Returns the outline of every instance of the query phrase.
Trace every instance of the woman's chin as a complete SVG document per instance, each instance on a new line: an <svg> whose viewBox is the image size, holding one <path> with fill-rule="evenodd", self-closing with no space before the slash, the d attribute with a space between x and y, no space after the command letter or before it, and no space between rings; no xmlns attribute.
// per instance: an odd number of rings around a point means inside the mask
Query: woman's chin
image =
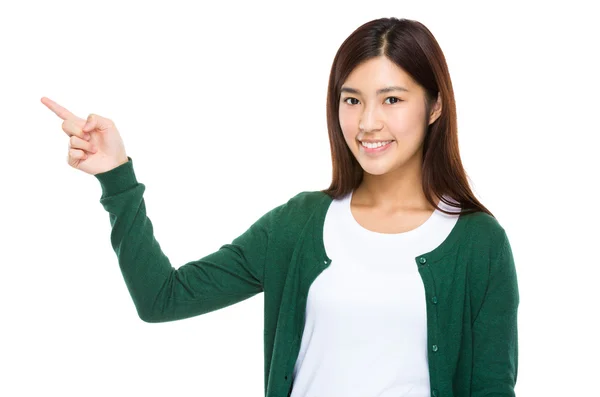
<svg viewBox="0 0 600 397"><path fill-rule="evenodd" d="M390 165L382 164L361 164L363 171L367 173L368 174L375 176L384 175L390 172L391 170L392 169L388 166Z"/></svg>

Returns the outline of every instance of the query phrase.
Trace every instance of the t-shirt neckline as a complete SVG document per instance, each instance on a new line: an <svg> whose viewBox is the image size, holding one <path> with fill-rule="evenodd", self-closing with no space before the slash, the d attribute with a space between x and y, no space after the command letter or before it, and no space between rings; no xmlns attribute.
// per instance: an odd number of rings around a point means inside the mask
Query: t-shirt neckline
<svg viewBox="0 0 600 397"><path fill-rule="evenodd" d="M355 232L370 238L401 240L412 239L422 235L426 234L428 230L435 227L435 225L439 220L440 212L436 207L432 213L423 223L412 229L404 232L396 233L383 233L370 230L361 225L354 216L351 209L351 201L354 191L353 189L343 200L344 212L349 227L353 229ZM437 204L440 206L441 202Z"/></svg>

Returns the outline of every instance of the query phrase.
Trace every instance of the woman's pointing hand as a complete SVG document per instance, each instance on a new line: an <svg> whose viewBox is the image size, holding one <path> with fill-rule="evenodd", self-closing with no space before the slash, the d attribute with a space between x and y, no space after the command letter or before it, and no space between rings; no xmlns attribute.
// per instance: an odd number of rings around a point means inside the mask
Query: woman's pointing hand
<svg viewBox="0 0 600 397"><path fill-rule="evenodd" d="M67 161L70 166L92 175L108 171L128 161L123 142L121 137L113 121L92 113L88 116L87 120L76 116L68 110L46 97L42 97L40 101L63 120L62 129L69 137L69 148Z"/></svg>

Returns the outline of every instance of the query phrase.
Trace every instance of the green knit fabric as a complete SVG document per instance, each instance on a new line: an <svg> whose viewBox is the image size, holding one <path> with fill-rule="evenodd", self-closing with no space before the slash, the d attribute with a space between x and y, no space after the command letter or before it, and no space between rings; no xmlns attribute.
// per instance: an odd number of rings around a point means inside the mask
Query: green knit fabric
<svg viewBox="0 0 600 397"><path fill-rule="evenodd" d="M149 323L180 320L223 308L264 292L264 384L266 397L289 397L293 383L292 376L302 337L307 296L311 284L332 261L326 254L323 242L323 225L331 197L319 191L302 192L264 214L243 233L211 254L174 268L156 240L143 197L145 185L137 181L130 156L129 161L109 171L95 175L102 188L101 204L108 213L112 228L110 238L125 282L140 319ZM460 215L457 223L443 243L430 252L424 252L413 259L424 285L427 302L427 333L431 396L479 397L514 396L518 365L517 311L520 304L516 270L510 243L503 228L496 219L482 212Z"/></svg>

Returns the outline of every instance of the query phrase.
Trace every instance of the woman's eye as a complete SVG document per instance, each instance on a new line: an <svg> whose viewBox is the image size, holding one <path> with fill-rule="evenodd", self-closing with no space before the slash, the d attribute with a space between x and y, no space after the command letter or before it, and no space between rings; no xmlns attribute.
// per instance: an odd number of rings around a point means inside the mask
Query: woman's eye
<svg viewBox="0 0 600 397"><path fill-rule="evenodd" d="M394 99L397 101L392 103L396 103L401 101L399 98L395 97L388 97L387 99L386 97L386 101L388 99Z"/></svg>

